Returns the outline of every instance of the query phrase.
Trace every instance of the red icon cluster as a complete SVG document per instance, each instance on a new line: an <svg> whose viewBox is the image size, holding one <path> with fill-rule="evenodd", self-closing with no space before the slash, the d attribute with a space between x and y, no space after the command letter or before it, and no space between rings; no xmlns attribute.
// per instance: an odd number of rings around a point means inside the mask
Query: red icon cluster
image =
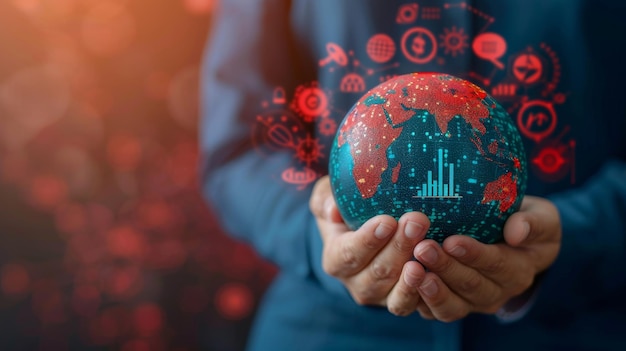
<svg viewBox="0 0 626 351"><path fill-rule="evenodd" d="M295 158L306 168L284 170L282 179L303 188L301 184L312 181L315 177L307 169L324 159L322 144L327 143L336 130L337 121L343 117L341 113L333 115L335 107L329 97L335 94L351 94L357 97L373 86L394 77L389 71L399 66L402 59L417 70L438 70L431 67L468 55L472 55L491 64L492 72L469 71L464 74L488 91L506 107L525 138L536 145L538 149L533 168L539 176L550 181L561 180L568 172L574 180L574 141L559 143L566 133L561 133L557 139L554 134L567 129L558 122L558 105L566 103L566 93L556 92L560 77L560 65L558 55L545 43L528 47L520 52L510 54L506 39L502 35L488 30L495 20L492 16L464 2L454 4L448 3L441 7L423 6L417 3L408 3L398 7L395 22L404 33L397 42L386 33L375 33L360 47L355 47L351 50L333 42L327 43L325 52L319 62L319 67L332 75L338 74L338 85L321 87L317 82L297 87L290 110L306 124L316 124L317 138L311 134L289 137L283 146L294 150ZM479 29L472 38L464 27L454 25L443 27L441 33L433 34L430 23L441 20L442 14L454 11L467 11L473 16ZM283 135L274 135L274 139L286 138L287 130L273 128L269 132L283 132ZM354 52L359 52L374 68L367 68ZM555 148L545 147L547 142L562 145ZM285 104L284 91L280 91L280 101Z"/></svg>

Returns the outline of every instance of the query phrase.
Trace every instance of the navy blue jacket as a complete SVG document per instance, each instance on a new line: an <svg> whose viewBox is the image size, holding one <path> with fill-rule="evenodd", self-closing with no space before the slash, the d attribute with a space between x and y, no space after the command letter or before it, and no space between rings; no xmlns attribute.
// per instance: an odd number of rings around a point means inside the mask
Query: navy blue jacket
<svg viewBox="0 0 626 351"><path fill-rule="evenodd" d="M626 6L620 1L586 0L433 1L315 0L222 0L214 21L202 75L203 124L201 129L204 193L229 233L253 245L258 252L279 267L281 272L265 296L250 342L250 350L626 350L626 187L626 66L622 52L626 30ZM339 282L321 270L322 241L307 204L314 180L327 172L328 153L336 127L353 103L366 91L391 76L415 71L443 72L471 80L488 91L508 110L524 137L529 163L529 194L550 197L559 209L563 227L563 247L554 265L546 273L530 310L517 321L505 323L493 316L473 315L459 322L445 323L422 320L418 314L403 318L393 316L384 309L356 305Z"/></svg>

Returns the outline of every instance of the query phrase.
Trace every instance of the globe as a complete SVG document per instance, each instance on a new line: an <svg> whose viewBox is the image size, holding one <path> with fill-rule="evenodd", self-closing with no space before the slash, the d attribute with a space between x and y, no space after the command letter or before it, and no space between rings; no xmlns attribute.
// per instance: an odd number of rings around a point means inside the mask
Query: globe
<svg viewBox="0 0 626 351"><path fill-rule="evenodd" d="M426 237L441 242L447 237L454 234L468 235L484 243L494 243L503 240L502 228L507 218L519 208L526 190L527 174L527 162L521 137L512 119L499 103L478 86L466 80L446 74L432 73L411 73L393 78L375 87L363 95L345 116L338 129L330 151L329 174L333 194L343 219L350 228L355 229L374 216L387 213L397 219L408 211L420 211L429 217L431 225Z"/></svg>

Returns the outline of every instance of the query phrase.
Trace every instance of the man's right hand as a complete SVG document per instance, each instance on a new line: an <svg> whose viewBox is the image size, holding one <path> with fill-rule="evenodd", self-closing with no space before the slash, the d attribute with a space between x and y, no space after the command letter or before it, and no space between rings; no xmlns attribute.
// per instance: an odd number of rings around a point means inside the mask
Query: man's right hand
<svg viewBox="0 0 626 351"><path fill-rule="evenodd" d="M392 216L380 215L372 218L355 231L351 231L343 221L333 198L328 175L318 180L313 190L309 205L318 225L324 245L322 262L324 271L342 282L358 304L384 306L394 315L405 316L415 312L420 301L418 287L424 279L425 271L421 264L413 259L413 251L418 242L423 240L430 224L428 217L419 212L405 213L397 222Z"/></svg>

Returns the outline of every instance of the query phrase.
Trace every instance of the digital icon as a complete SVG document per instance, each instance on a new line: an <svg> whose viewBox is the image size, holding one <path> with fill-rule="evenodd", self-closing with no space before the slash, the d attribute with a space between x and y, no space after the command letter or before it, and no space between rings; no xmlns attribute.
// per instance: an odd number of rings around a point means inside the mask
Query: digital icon
<svg viewBox="0 0 626 351"><path fill-rule="evenodd" d="M519 81L524 84L531 84L537 82L541 77L543 73L543 65L541 61L537 55L530 53L525 53L516 57L513 62L512 71L515 78Z"/></svg>
<svg viewBox="0 0 626 351"><path fill-rule="evenodd" d="M284 88L279 86L275 88L273 94L272 103L276 105L282 105L286 103L286 94Z"/></svg>
<svg viewBox="0 0 626 351"><path fill-rule="evenodd" d="M401 40L401 45L402 51L406 58L412 62L419 64L424 64L430 61L435 57L437 49L437 42L432 32L425 28L421 27L413 27L405 32Z"/></svg>
<svg viewBox="0 0 626 351"><path fill-rule="evenodd" d="M268 128L267 135L270 141L277 145L281 147L288 148L295 148L294 138L292 134L287 127L281 124L274 124Z"/></svg>
<svg viewBox="0 0 626 351"><path fill-rule="evenodd" d="M418 15L418 11L419 7L417 3L412 3L408 4L404 4L399 8L398 13L396 17L396 22L399 24L408 24L412 23L416 21Z"/></svg>
<svg viewBox="0 0 626 351"><path fill-rule="evenodd" d="M552 103L539 100L532 100L523 104L518 112L517 119L517 124L519 129L522 134L536 142L540 141L551 134L557 126L557 117L553 107Z"/></svg>
<svg viewBox="0 0 626 351"><path fill-rule="evenodd" d="M325 147L316 139L312 138L310 134L307 133L307 135L304 139L299 139L295 146L296 157L303 163L310 167L312 163L316 162L323 157L322 149Z"/></svg>
<svg viewBox="0 0 626 351"><path fill-rule="evenodd" d="M496 33L488 32L476 36L472 44L472 50L478 57L491 62L499 69L504 69L504 64L499 59L505 54L507 47L506 42L503 37Z"/></svg>
<svg viewBox="0 0 626 351"><path fill-rule="evenodd" d="M283 171L281 175L282 180L287 183L297 185L297 190L302 190L309 184L315 181L318 177L316 172L310 168L306 167L300 170L295 167L290 167Z"/></svg>
<svg viewBox="0 0 626 351"><path fill-rule="evenodd" d="M501 98L506 97L512 97L516 95L518 87L517 84L509 83L500 83L493 87L491 91L491 96Z"/></svg>
<svg viewBox="0 0 626 351"><path fill-rule="evenodd" d="M352 72L347 74L341 79L340 86L340 91L346 93L360 93L366 91L366 84L362 76L356 73Z"/></svg>
<svg viewBox="0 0 626 351"><path fill-rule="evenodd" d="M335 120L331 118L322 118L317 124L319 132L323 135L328 136L333 136L336 134L337 128L337 124Z"/></svg>
<svg viewBox="0 0 626 351"><path fill-rule="evenodd" d="M394 55L396 51L396 46L391 37L385 34L376 34L367 41L366 47L366 51L368 55L374 62L379 63L384 63L389 61Z"/></svg>
<svg viewBox="0 0 626 351"><path fill-rule="evenodd" d="M545 181L558 181L562 179L569 173L571 183L575 184L575 140L564 143L557 138L552 140L547 140L538 145L533 151L529 158L532 169L539 178Z"/></svg>
<svg viewBox="0 0 626 351"><path fill-rule="evenodd" d="M441 8L439 7L424 7L423 5L422 9L421 18L425 20L437 20L441 18Z"/></svg>
<svg viewBox="0 0 626 351"><path fill-rule="evenodd" d="M309 85L302 85L297 88L294 94L294 98L291 107L297 113L307 122L311 122L317 117L328 115L328 108L329 104L328 97L325 91L318 86L316 82Z"/></svg>
<svg viewBox="0 0 626 351"><path fill-rule="evenodd" d="M439 35L440 40L440 45L444 50L444 54L451 54L454 58L458 54L463 54L465 50L469 45L467 42L469 36L465 34L463 28L457 29L454 25L451 29L444 28L444 33Z"/></svg>
<svg viewBox="0 0 626 351"><path fill-rule="evenodd" d="M258 128L253 135L257 136L256 144L267 146L274 149L288 149L294 151L294 157L309 168L312 163L318 162L324 156L322 151L324 147L318 139L312 137L310 133L306 133L306 136L302 137L306 128L299 125L297 118L287 116L283 115L278 119L271 115L269 116L257 116Z"/></svg>
<svg viewBox="0 0 626 351"><path fill-rule="evenodd" d="M537 166L543 173L554 174L560 170L562 166L567 162L558 147L545 147L533 158L531 162Z"/></svg>
<svg viewBox="0 0 626 351"><path fill-rule="evenodd" d="M348 62L347 56L344 50L338 45L334 43L330 42L326 44L326 50L328 55L326 58L319 60L319 67L323 67L327 65L332 62L334 62L341 66L347 66Z"/></svg>
<svg viewBox="0 0 626 351"><path fill-rule="evenodd" d="M546 54L549 59L550 64L543 67L543 76L547 78L547 81L545 85L545 89L541 92L542 96L546 96L552 92L556 89L560 81L561 73L561 67L560 60L557 54L551 47L544 43L540 44L540 49ZM551 74L547 74L548 68L549 68Z"/></svg>
<svg viewBox="0 0 626 351"><path fill-rule="evenodd" d="M303 135L306 129L301 119L282 108L256 116L257 124L252 132L254 145L258 150L262 152L268 148L271 150L296 149L296 136Z"/></svg>

